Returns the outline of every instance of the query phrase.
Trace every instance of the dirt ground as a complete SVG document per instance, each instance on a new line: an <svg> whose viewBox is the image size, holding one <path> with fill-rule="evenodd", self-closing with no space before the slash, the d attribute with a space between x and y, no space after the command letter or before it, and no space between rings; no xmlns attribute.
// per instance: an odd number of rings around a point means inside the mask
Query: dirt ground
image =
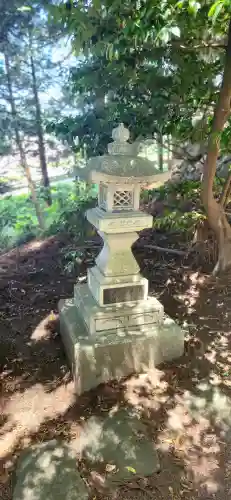
<svg viewBox="0 0 231 500"><path fill-rule="evenodd" d="M0 442L0 499L5 500L12 498L15 466L19 453L31 443L41 442L57 437L75 444L84 421L91 415L107 414L114 406L136 406L141 413L149 435L158 449L162 470L148 479L143 478L120 487L113 494L103 490L103 475L89 469L83 461L78 465L91 488L91 498L95 500L104 498L125 499L215 499L220 500L231 498L231 407L230 403L231 391L231 284L228 276L215 281L201 272L197 272L195 263L181 257L139 248L137 255L143 273L149 280L151 293L160 298L167 312L186 328L185 356L173 363L162 366L151 373L104 385L78 398L74 394L71 376L60 337L57 310L58 299L71 296L77 277L64 273L62 256L67 243L50 237L47 241L34 242L0 257L0 385L1 389ZM79 279L85 281L86 271L86 262L78 272Z"/></svg>

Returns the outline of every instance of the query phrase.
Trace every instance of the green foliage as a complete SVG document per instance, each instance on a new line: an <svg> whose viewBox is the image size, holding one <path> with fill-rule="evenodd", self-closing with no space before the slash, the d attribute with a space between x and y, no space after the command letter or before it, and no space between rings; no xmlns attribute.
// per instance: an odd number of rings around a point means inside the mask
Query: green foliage
<svg viewBox="0 0 231 500"><path fill-rule="evenodd" d="M73 42L73 51L85 56L80 66L72 71L70 82L70 89L75 97L80 113L75 120L67 119L53 124L53 128L57 133L62 132L65 138L73 145L73 137L77 135L79 139L79 148L86 146L88 154L100 154L108 141L106 136L116 122L122 121L130 127L133 139L139 136L151 136L155 133L170 134L181 141L191 139L201 143L208 137L213 109L219 90L216 77L222 73L224 53L224 36L226 32L229 18L230 0L209 1L184 0L180 1L166 0L162 2L155 0L138 1L104 0L100 2L87 2L81 0L72 2L61 2L52 9L55 18L69 33Z"/></svg>
<svg viewBox="0 0 231 500"><path fill-rule="evenodd" d="M0 251L7 249L33 238L38 232L37 220L32 202L26 195L22 195L18 196L10 196L0 200Z"/></svg>
<svg viewBox="0 0 231 500"><path fill-rule="evenodd" d="M64 249L63 254L64 267L64 271L68 274L72 274L76 266L76 265L81 264L82 260L84 256L83 252L80 250L72 250L66 251L68 250Z"/></svg>
<svg viewBox="0 0 231 500"><path fill-rule="evenodd" d="M161 200L168 199L169 195L173 195L175 201L182 201L183 199L190 200L193 202L197 202L200 200L201 190L201 181L187 180L175 183L171 182L164 184L160 187L149 190L149 198L153 198L163 201ZM214 192L216 196L220 194L225 181L219 177L215 177L214 184Z"/></svg>
<svg viewBox="0 0 231 500"><path fill-rule="evenodd" d="M46 229L44 235L52 235L64 233L76 240L84 237L91 228L85 217L85 211L96 205L96 192L91 188L82 183L81 185L73 183L73 185L61 184L52 189L54 203L48 208L40 197L40 201L45 217ZM38 236L43 236L39 228L33 204L30 198L26 195L14 196L13 195L0 200L0 251L6 250L30 240Z"/></svg>
<svg viewBox="0 0 231 500"><path fill-rule="evenodd" d="M67 69L65 65L55 59L57 53L62 52L65 60L65 35L60 31L58 26L48 22L47 6L53 1L45 0L38 1L30 0L27 5L21 0L11 0L7 2L0 0L0 9L1 13L0 28L0 129L1 133L0 148L0 155L11 153L15 155L20 152L20 161L25 173L25 160L30 165L31 155L37 155L40 163L44 186L48 185L48 179L45 144L46 140L44 123L46 116L51 116L56 119L58 109L59 117L65 106L63 102L65 97L61 92ZM50 198L48 192L47 202ZM62 39L62 46L60 51L61 41ZM56 92L58 86L60 91Z"/></svg>
<svg viewBox="0 0 231 500"><path fill-rule="evenodd" d="M183 232L187 232L191 236L195 230L196 225L206 219L206 216L202 212L196 211L188 212L184 213L177 211L170 211L166 214L161 217L154 219L153 225L154 229L160 229L164 231L168 231L175 230Z"/></svg>
<svg viewBox="0 0 231 500"><path fill-rule="evenodd" d="M201 181L183 181L180 183L166 183L162 187L148 191L149 199L159 203L161 208L160 213L154 216L153 227L158 230L167 231L175 230L187 233L190 237L195 230L196 226L201 222L206 219L206 216L201 203ZM215 178L214 187L214 192L215 196L219 197L221 193L224 183L224 179ZM145 197L147 197L147 193L145 193Z"/></svg>
<svg viewBox="0 0 231 500"><path fill-rule="evenodd" d="M79 182L72 191L68 190L68 192L64 189L59 189L54 193L52 206L47 209L48 222L48 227L47 234L56 234L62 232L67 234L75 239L82 238L86 235L87 230L89 230L90 226L85 216L86 209L93 208L96 204L96 197L95 192L87 187L80 193Z"/></svg>

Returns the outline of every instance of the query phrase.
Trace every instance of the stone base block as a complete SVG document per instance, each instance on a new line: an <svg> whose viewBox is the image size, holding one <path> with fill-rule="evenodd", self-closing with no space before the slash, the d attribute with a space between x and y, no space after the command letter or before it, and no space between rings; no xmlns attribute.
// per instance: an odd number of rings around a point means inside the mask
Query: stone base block
<svg viewBox="0 0 231 500"><path fill-rule="evenodd" d="M74 299L76 307L81 311L81 316L86 324L90 335L101 333L102 331L115 330L119 328L128 328L132 327L147 328L148 324L158 323L162 320L164 313L164 309L161 303L154 297L148 297L147 300L141 300L137 303L125 303L121 308L121 304L108 305L107 307L100 307L94 298L86 284L79 285L75 285L74 292Z"/></svg>
<svg viewBox="0 0 231 500"><path fill-rule="evenodd" d="M148 280L140 275L140 273L133 275L105 277L96 266L88 270L88 286L93 296L100 306L105 307L111 304L122 305L127 302L135 302L147 299L148 293Z"/></svg>
<svg viewBox="0 0 231 500"><path fill-rule="evenodd" d="M61 334L70 363L75 383L76 393L80 394L112 379L119 379L130 374L144 372L155 367L162 362L171 360L182 355L184 348L184 334L180 327L169 317L164 318L162 324L147 325L147 329L142 331L138 328L121 329L106 331L94 336L89 334L87 329L81 317L81 312L76 306L73 299L68 299L59 301L59 307Z"/></svg>

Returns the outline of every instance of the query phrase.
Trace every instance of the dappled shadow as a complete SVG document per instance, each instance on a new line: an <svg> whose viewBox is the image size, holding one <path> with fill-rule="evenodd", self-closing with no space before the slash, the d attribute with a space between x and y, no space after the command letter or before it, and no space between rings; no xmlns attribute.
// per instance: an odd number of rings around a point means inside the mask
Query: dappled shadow
<svg viewBox="0 0 231 500"><path fill-rule="evenodd" d="M0 276L0 407L4 419L1 423L0 438L0 459L9 457L19 444L22 448L30 442L31 436L35 435L46 420L57 419L63 415L72 402L72 382L59 335L58 320L56 312L58 299L69 295L73 289L75 278L65 276L62 269L60 252L65 244L53 238L49 238L43 242L36 241L22 247L19 252L13 251L6 255L0 257L0 269L4 261L5 267Z"/></svg>
<svg viewBox="0 0 231 500"><path fill-rule="evenodd" d="M63 384L53 390L47 391L46 386L38 383L23 391L16 391L11 397L3 406L3 411L7 418L1 429L0 436L0 453L1 457L6 456L16 447L21 440L25 445L29 438L39 431L40 427L43 423L52 419L56 419L65 414L67 410L75 401L73 387L73 382L67 384Z"/></svg>
<svg viewBox="0 0 231 500"><path fill-rule="evenodd" d="M60 442L52 441L52 442L31 448L29 452L23 454L18 465L16 482L14 493L16 500L23 500L30 497L35 500L39 500L43 498L50 500L61 498L69 500L74 500L79 497L83 500L88 498L88 492L85 484L76 470L76 457L72 450L66 445Z"/></svg>
<svg viewBox="0 0 231 500"><path fill-rule="evenodd" d="M57 306L59 298L68 296L72 292L75 278L66 276L63 271L61 259L61 251L65 243L51 237L44 241L35 241L20 248L20 254L16 251L9 252L10 260L8 254L0 257L0 269L3 261L7 267L0 275L0 366L1 376L0 380L2 396L7 397L16 390L23 390L37 382L49 382L50 386L58 384L58 379L63 379L69 372L65 359L61 342L58 335ZM63 369L60 377L60 364Z"/></svg>
<svg viewBox="0 0 231 500"><path fill-rule="evenodd" d="M62 343L60 339L57 318L57 304L58 300L72 295L75 278L65 276L59 260L59 246L51 244L42 255L36 257L33 270L33 253L31 249L31 271L27 274L23 263L21 271L11 271L8 284L0 282L2 294L0 303L1 323L0 335L1 343L0 357L1 365L1 403L2 415L0 441L0 454L4 464L4 471L11 471L15 466L15 460L20 451L32 443L47 441L57 436L64 441L69 441L77 456L80 442L79 438L85 427L90 425L89 419L98 417L103 420L111 411L123 408L135 408L152 443L158 448L160 472L149 477L131 481L130 485L120 486L114 498L123 499L152 497L178 500L183 497L190 499L197 498L223 500L229 497L231 489L230 471L231 457L230 432L230 405L231 367L230 330L231 318L229 277L207 282L207 277L194 271L191 263L185 260L160 256L157 252L139 254L142 271L149 280L151 293L160 299L167 313L188 329L185 354L182 358L144 375L133 376L119 382L110 382L76 398ZM104 487L107 463L99 461L100 466L94 467L85 455L79 462L80 470L91 486L92 496L99 498ZM113 466L113 459L107 462Z"/></svg>
<svg viewBox="0 0 231 500"><path fill-rule="evenodd" d="M144 274L149 278L151 292L159 298L165 307L165 311L187 328L185 347L185 354L180 360L163 367L158 387L149 397L134 397L134 390L130 398L136 405L140 405L150 421L158 421L156 432L159 449L175 454L183 461L201 498L226 498L230 493L230 453L231 395L230 391L231 383L231 337L230 276L214 279L202 273L195 272L191 263L185 259L162 256L156 263L157 252L153 252L151 258L149 253L142 256ZM164 421L162 431L160 421Z"/></svg>
<svg viewBox="0 0 231 500"><path fill-rule="evenodd" d="M83 428L77 440L72 441L72 446L81 458L85 458L91 468L99 469L103 467L108 482L114 482L130 480L137 476L150 475L154 472L159 472L159 465L157 455L153 444L149 441L145 435L145 428L135 410L125 410L115 407L109 413L108 418L91 417L83 424Z"/></svg>
<svg viewBox="0 0 231 500"><path fill-rule="evenodd" d="M227 426L228 422L227 415L228 407L224 410L224 402L221 408L219 402L219 397L216 392L211 391L210 396L211 401L207 401L203 387L194 386L192 381L191 390L185 390L181 378L180 380L174 370L164 366L164 369L144 377L143 380L136 379L126 382L128 402L139 408L149 427L150 434L156 441L160 456L168 457L168 462L178 464L184 477L183 486L192 493L191 499L197 493L197 498L211 498L212 494L216 494L215 498L227 498L227 484L225 480L225 442L227 435ZM197 390L197 395L193 392ZM216 415L216 421L213 420Z"/></svg>
<svg viewBox="0 0 231 500"><path fill-rule="evenodd" d="M138 305L125 308L127 316L123 317L119 316L121 304L116 311L113 306L107 308L106 312L108 316L102 317L101 325L108 327L107 320L109 324L114 311L117 315L119 327L115 330L107 329L95 333L90 335L81 315L84 303L77 308L74 298L62 302L60 309L61 332L63 340L75 380L76 392L80 394L99 385L114 379L118 380L135 372L142 372L154 366L168 356L161 353L165 348L162 340L171 329L170 319L163 322L163 328L155 325L145 333L141 330L137 330L137 323L141 317ZM155 318L163 316L163 309L153 300L147 310L150 316ZM176 351L183 351L183 335L180 342L176 341ZM124 318L125 327L121 327ZM86 310L84 316L86 317Z"/></svg>

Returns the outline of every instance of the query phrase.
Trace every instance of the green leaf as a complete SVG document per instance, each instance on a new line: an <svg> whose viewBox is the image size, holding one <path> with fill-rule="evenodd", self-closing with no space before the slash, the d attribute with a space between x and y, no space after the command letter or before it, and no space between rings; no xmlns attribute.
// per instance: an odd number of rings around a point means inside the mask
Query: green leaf
<svg viewBox="0 0 231 500"><path fill-rule="evenodd" d="M167 26L160 30L160 31L157 36L157 40L159 38L162 42L167 43L168 43L168 42L170 38L170 31L169 26L168 28Z"/></svg>
<svg viewBox="0 0 231 500"><path fill-rule="evenodd" d="M178 37L180 37L180 28L178 26L174 26L170 28L171 33L175 36Z"/></svg>
<svg viewBox="0 0 231 500"><path fill-rule="evenodd" d="M146 19L151 18L149 17L153 16L153 12L154 10L152 6L151 8L150 8L146 11L144 15Z"/></svg>
<svg viewBox="0 0 231 500"><path fill-rule="evenodd" d="M208 15L211 19L212 18L213 23L214 23L222 10L224 6L224 0L217 0L212 6L209 11Z"/></svg>
<svg viewBox="0 0 231 500"><path fill-rule="evenodd" d="M128 471L134 473L132 474L136 474L136 470L132 467L128 466L126 466L126 468Z"/></svg>
<svg viewBox="0 0 231 500"><path fill-rule="evenodd" d="M18 8L17 7L17 11L23 12L30 11L33 9L29 6L23 6Z"/></svg>
<svg viewBox="0 0 231 500"><path fill-rule="evenodd" d="M190 0L189 3L189 5L188 10L191 14L196 15L201 6L201 4L195 0Z"/></svg>
<svg viewBox="0 0 231 500"><path fill-rule="evenodd" d="M181 9L184 5L185 4L185 0L181 0L177 2L176 7Z"/></svg>
<svg viewBox="0 0 231 500"><path fill-rule="evenodd" d="M107 59L109 59L109 61L112 61L114 54L114 49L113 44L108 44L106 53L107 55Z"/></svg>

